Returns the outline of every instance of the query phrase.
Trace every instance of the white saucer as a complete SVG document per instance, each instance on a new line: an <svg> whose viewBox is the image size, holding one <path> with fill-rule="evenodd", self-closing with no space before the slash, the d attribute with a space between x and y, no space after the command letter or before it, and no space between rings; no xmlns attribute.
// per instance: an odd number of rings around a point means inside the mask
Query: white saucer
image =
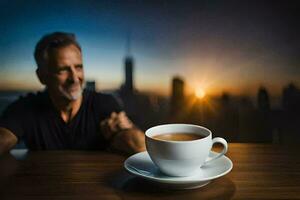
<svg viewBox="0 0 300 200"><path fill-rule="evenodd" d="M232 162L227 156L223 156L216 160L212 161L208 164L200 168L198 172L195 175L187 177L174 177L168 176L160 172L156 165L152 161L147 152L146 151L139 153L135 154L130 157L124 162L124 166L126 170L132 174L154 182L158 183L163 186L167 186L168 188L181 189L189 189L198 188L206 185L212 180L220 177L225 175L230 172L233 166ZM210 157L217 153L211 151Z"/></svg>

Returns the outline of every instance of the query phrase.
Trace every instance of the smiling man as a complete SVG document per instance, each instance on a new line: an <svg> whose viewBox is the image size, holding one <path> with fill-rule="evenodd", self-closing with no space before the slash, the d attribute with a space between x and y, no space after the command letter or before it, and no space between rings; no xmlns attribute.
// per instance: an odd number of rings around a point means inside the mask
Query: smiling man
<svg viewBox="0 0 300 200"><path fill-rule="evenodd" d="M101 150L110 149L124 153L133 153L145 150L144 133L134 126L117 102L112 96L105 94L88 91L83 89L84 79L84 71L81 48L73 34L56 32L45 36L37 43L34 54L37 65L36 73L41 83L46 86L45 90L36 94L29 94L25 97L22 97L7 107L0 119L0 154L7 152L14 147L19 140L23 139L28 148L32 150L61 150L65 149L88 150L96 149Z"/></svg>

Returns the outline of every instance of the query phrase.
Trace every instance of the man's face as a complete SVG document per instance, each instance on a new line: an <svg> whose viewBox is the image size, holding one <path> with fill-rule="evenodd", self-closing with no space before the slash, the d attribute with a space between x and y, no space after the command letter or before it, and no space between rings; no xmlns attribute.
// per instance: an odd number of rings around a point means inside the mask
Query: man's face
<svg viewBox="0 0 300 200"><path fill-rule="evenodd" d="M74 45L68 45L70 46L63 47L55 50L49 54L47 69L47 75L45 83L48 88L49 92L56 97L63 97L68 100L71 101L77 100L82 94L82 90L84 79L84 74L82 62L82 56L80 50Z"/></svg>

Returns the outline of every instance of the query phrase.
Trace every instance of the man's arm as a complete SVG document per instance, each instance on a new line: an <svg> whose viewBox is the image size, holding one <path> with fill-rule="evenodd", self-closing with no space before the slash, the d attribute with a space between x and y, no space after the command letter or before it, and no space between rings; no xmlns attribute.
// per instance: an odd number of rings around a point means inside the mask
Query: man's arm
<svg viewBox="0 0 300 200"><path fill-rule="evenodd" d="M16 145L18 140L16 136L9 130L5 128L1 127L0 128L0 155L2 155L7 152Z"/></svg>
<svg viewBox="0 0 300 200"><path fill-rule="evenodd" d="M136 128L132 128L132 129L123 130L116 134L111 143L111 148L114 150L125 153L126 154L133 154L139 152L145 151L146 150L145 145L145 137L144 133L140 130Z"/></svg>
<svg viewBox="0 0 300 200"><path fill-rule="evenodd" d="M145 145L145 136L143 132L135 126L134 125L127 116L125 112L122 112L118 113L112 113L110 117L107 119L101 122L101 129L104 136L109 142L110 140L110 149L114 150L115 151L127 154L132 154L138 152L144 151L146 150Z"/></svg>

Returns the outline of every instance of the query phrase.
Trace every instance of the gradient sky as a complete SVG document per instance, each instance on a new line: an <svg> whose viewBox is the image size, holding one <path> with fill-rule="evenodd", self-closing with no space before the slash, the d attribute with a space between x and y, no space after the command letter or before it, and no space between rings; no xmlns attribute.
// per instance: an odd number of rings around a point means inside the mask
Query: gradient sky
<svg viewBox="0 0 300 200"><path fill-rule="evenodd" d="M203 87L208 93L219 93L224 90L228 91L234 94L255 94L260 85L265 85L272 95L280 94L283 87L291 81L300 86L300 47L298 14L299 7L295 1L232 1L156 1L94 1L90 0L74 1L59 0L43 1L36 0L18 1L12 0L6 1L0 0L0 75L0 89L40 89L41 87L35 75L36 66L33 57L34 46L41 36L49 32L58 31L72 32L76 34L83 49L84 62L86 73L86 79L96 79L98 89L112 89L117 88L123 83L123 60L126 53L126 38L129 31L131 35L131 52L135 60L135 85L140 90L154 91L169 94L171 80L174 75L181 75L189 88Z"/></svg>

